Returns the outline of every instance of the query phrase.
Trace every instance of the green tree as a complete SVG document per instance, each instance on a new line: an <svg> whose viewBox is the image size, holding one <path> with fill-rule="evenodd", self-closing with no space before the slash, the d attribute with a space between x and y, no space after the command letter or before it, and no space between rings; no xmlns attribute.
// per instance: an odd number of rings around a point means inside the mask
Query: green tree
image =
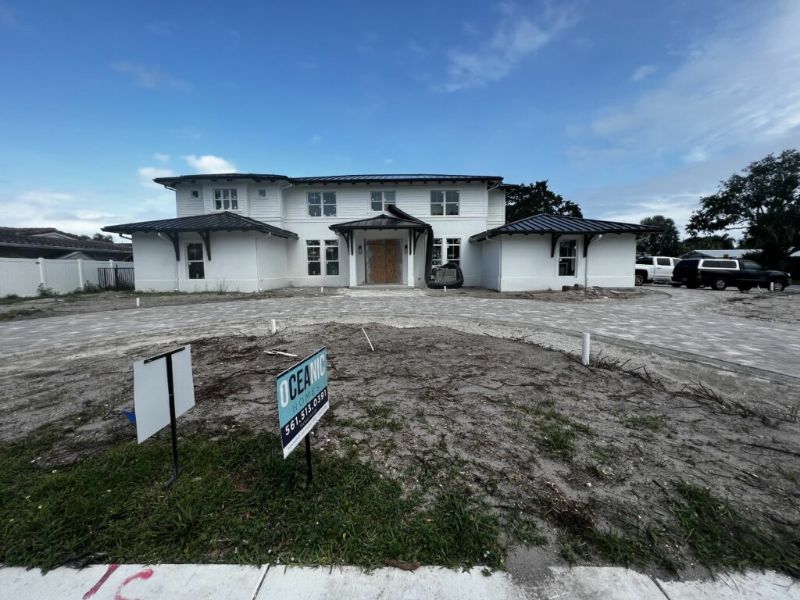
<svg viewBox="0 0 800 600"><path fill-rule="evenodd" d="M94 241L113 242L113 237L108 234L96 233L92 236L92 240Z"/></svg>
<svg viewBox="0 0 800 600"><path fill-rule="evenodd" d="M538 214L549 214L579 217L583 216L579 205L569 200L565 200L562 196L555 193L548 188L548 182L545 180L530 184L517 186L508 190L506 194L506 222L510 222Z"/></svg>
<svg viewBox="0 0 800 600"><path fill-rule="evenodd" d="M796 150L786 150L776 157L772 154L747 166L740 174L735 174L721 184L717 193L701 199L701 207L691 217L687 229L692 234L740 229L751 244L762 250L762 257L767 266L778 267L786 263L791 248L800 244L800 153Z"/></svg>
<svg viewBox="0 0 800 600"><path fill-rule="evenodd" d="M681 247L678 230L673 220L662 215L655 215L655 216L643 218L639 223L643 225L659 227L661 231L642 235L637 238L637 254L668 256L677 256L681 249Z"/></svg>
<svg viewBox="0 0 800 600"><path fill-rule="evenodd" d="M726 233L721 235L699 236L694 236L687 238L681 242L681 254L687 253L695 250L714 249L726 250L735 248L735 243L733 238Z"/></svg>

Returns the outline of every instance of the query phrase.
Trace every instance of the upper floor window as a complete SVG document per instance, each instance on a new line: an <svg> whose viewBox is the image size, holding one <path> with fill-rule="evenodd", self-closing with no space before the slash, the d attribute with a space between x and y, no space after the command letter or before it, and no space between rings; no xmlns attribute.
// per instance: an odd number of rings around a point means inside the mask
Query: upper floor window
<svg viewBox="0 0 800 600"><path fill-rule="evenodd" d="M215 210L238 210L238 196L236 188L215 188L214 192Z"/></svg>
<svg viewBox="0 0 800 600"><path fill-rule="evenodd" d="M460 195L459 190L432 190L430 193L430 215L459 215L459 211Z"/></svg>
<svg viewBox="0 0 800 600"><path fill-rule="evenodd" d="M192 190L191 193L191 197L194 198L199 198L199 190Z"/></svg>
<svg viewBox="0 0 800 600"><path fill-rule="evenodd" d="M261 197L266 197L266 189L261 188L261 189L258 190L258 196Z"/></svg>
<svg viewBox="0 0 800 600"><path fill-rule="evenodd" d="M336 192L307 192L308 215L314 217L325 216L336 216Z"/></svg>
<svg viewBox="0 0 800 600"><path fill-rule="evenodd" d="M394 191L372 191L370 200L371 204L371 210L378 212L385 210L387 206L396 204Z"/></svg>

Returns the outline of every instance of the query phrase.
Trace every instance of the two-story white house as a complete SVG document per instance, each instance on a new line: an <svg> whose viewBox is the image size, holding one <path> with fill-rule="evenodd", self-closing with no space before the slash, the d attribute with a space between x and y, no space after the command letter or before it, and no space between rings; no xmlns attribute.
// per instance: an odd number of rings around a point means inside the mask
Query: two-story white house
<svg viewBox="0 0 800 600"><path fill-rule="evenodd" d="M132 234L137 289L160 291L255 291L288 286L332 286L391 285L426 287L432 268L447 263L458 264L463 274L464 285L489 287L496 290L559 289L564 285L582 284L625 287L634 285L635 234L652 229L636 225L540 215L511 224L505 224L505 183L497 176L427 174L294 177L272 174L237 173L164 177L153 180L176 192L177 218L109 226L104 231Z"/></svg>

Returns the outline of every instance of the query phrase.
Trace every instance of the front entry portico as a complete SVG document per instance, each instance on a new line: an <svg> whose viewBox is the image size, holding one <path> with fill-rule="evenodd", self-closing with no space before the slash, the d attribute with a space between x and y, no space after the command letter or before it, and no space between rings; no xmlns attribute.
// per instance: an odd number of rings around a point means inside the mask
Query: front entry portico
<svg viewBox="0 0 800 600"><path fill-rule="evenodd" d="M425 244L418 244L420 239L430 228L427 224L401 211L393 206L388 206L387 210L391 215L382 214L373 218L331 225L330 229L343 237L347 246L349 262L349 284L351 288L360 285L407 285L414 288L416 280L415 271L421 267L418 263L416 269L418 247L422 253L419 257L425 259Z"/></svg>

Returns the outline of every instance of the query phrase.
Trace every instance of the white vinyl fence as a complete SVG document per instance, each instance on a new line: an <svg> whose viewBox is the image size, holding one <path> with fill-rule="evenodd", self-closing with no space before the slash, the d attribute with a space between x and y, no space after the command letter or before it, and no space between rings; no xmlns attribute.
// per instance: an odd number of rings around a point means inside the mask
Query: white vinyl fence
<svg viewBox="0 0 800 600"><path fill-rule="evenodd" d="M10 295L15 295L23 297L39 295L40 286L59 294L67 293L84 288L86 284L98 285L99 281L98 269L133 268L133 262L84 260L80 259L61 260L55 259L32 259L0 258L0 298Z"/></svg>

